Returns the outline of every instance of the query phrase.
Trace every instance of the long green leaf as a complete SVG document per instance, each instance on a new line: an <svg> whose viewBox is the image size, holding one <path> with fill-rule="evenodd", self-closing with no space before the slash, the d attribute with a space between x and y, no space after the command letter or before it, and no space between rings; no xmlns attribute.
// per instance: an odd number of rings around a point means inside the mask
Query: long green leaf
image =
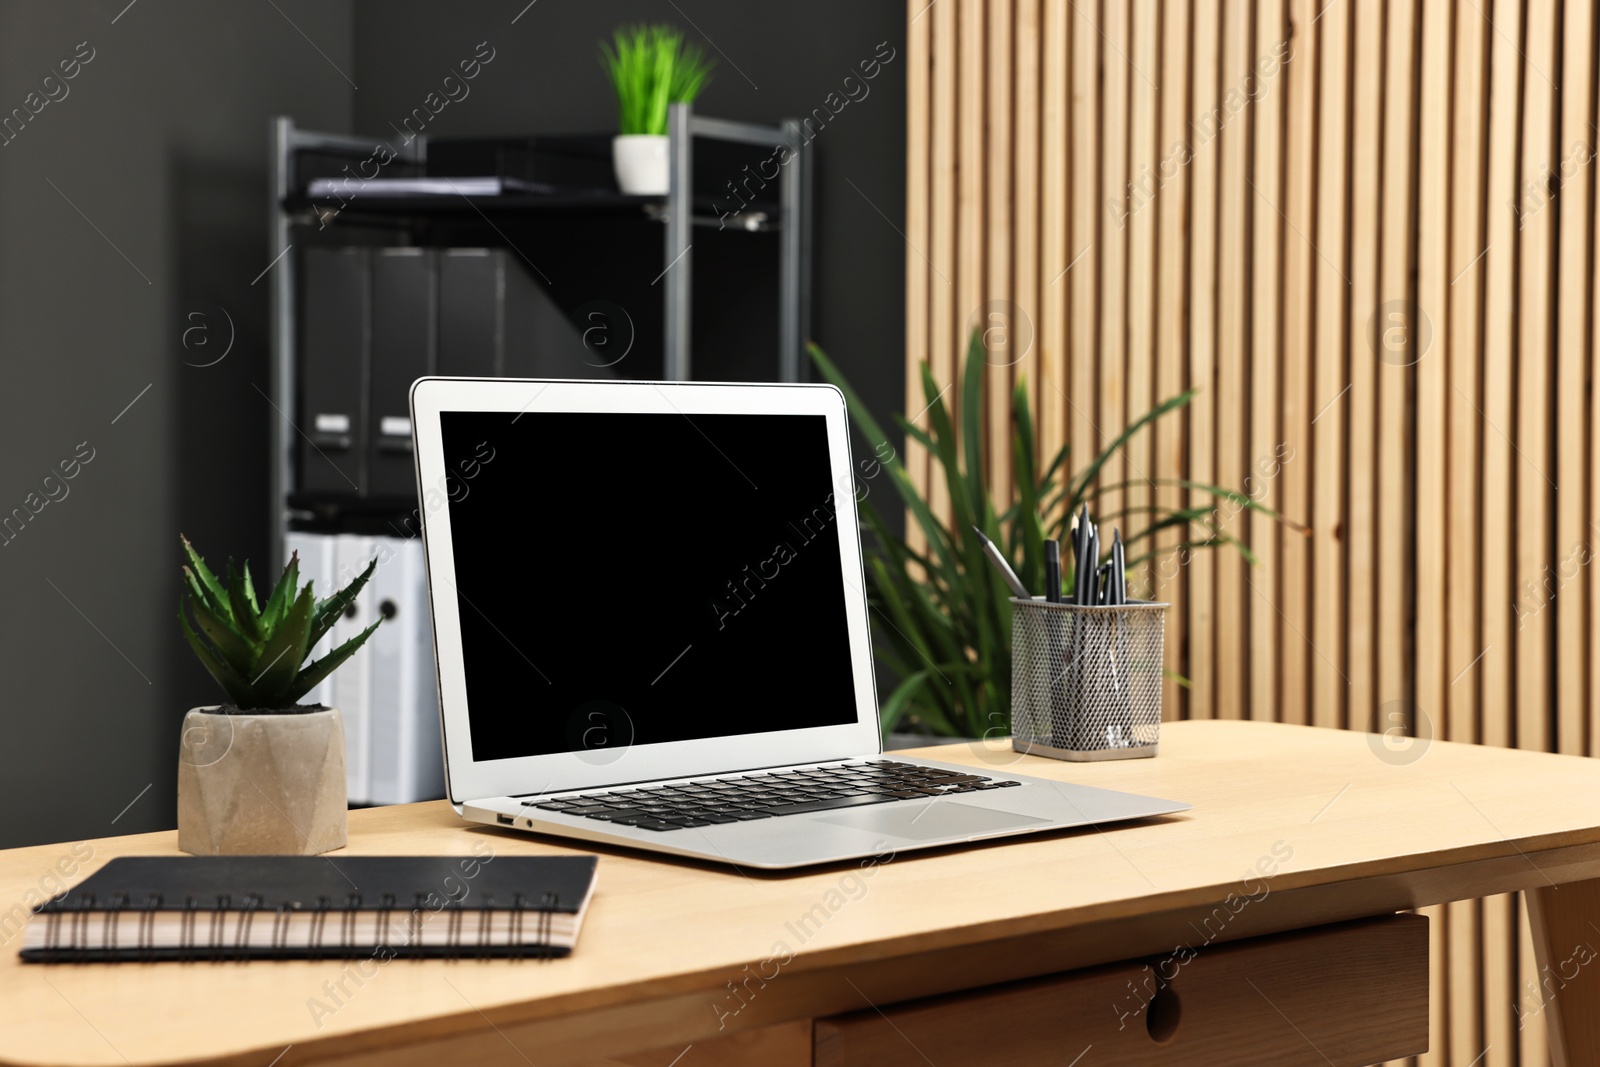
<svg viewBox="0 0 1600 1067"><path fill-rule="evenodd" d="M219 656L239 675L246 676L255 662L260 647L237 630L230 622L215 615L204 601L191 596L189 605L199 629Z"/></svg>
<svg viewBox="0 0 1600 1067"><path fill-rule="evenodd" d="M365 570L344 588L316 605L307 645L308 649L314 647L322 637L345 613L354 602L378 563L378 559L374 557Z"/></svg>
<svg viewBox="0 0 1600 1067"><path fill-rule="evenodd" d="M927 669L923 669L903 679L886 700L880 706L879 711L880 733L885 736L892 732L909 700L927 681L931 672Z"/></svg>
<svg viewBox="0 0 1600 1067"><path fill-rule="evenodd" d="M250 680L264 706L290 706L292 700L288 695L294 684L301 665L310 647L309 634L315 602L309 583L296 598L282 622L262 647L256 668L258 673Z"/></svg>
<svg viewBox="0 0 1600 1067"><path fill-rule="evenodd" d="M233 702L242 706L250 701L250 688L247 681L239 676L233 669L215 655L192 629L181 604L178 615L182 631L191 648L204 667L223 688Z"/></svg>
<svg viewBox="0 0 1600 1067"><path fill-rule="evenodd" d="M213 612L232 621L232 613L230 599L226 590L185 536L180 536L190 571L197 577L202 591L202 598L206 600Z"/></svg>
<svg viewBox="0 0 1600 1067"><path fill-rule="evenodd" d="M285 698L292 705L317 685L353 655L378 627L383 620L379 620L326 655L310 664L300 673L293 684L285 692Z"/></svg>

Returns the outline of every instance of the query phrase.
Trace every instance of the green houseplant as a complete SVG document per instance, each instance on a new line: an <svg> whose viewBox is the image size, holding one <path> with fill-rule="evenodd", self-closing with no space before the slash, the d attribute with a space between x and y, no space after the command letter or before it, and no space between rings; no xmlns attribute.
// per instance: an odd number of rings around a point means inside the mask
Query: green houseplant
<svg viewBox="0 0 1600 1067"><path fill-rule="evenodd" d="M613 141L613 161L619 187L627 194L662 195L668 191L669 175L667 146L668 106L674 103L692 103L710 81L712 65L698 45L685 41L681 32L671 25L639 25L616 29L611 46L601 42L601 62L617 96L620 129Z"/></svg>
<svg viewBox="0 0 1600 1067"><path fill-rule="evenodd" d="M961 374L958 426L927 364L920 367L929 428L925 431L898 415L895 420L906 436L929 452L932 478L941 478L950 501L948 523L918 490L897 455L881 463L913 523L921 530L927 548L919 552L893 530L870 499L860 499L860 514L876 543L866 559L877 656L898 683L880 705L880 725L885 735L898 726L942 736L990 738L1010 733L1011 593L985 560L973 526L1003 548L1027 587L1043 590L1043 541L1063 537L1071 514L1087 502L1098 521L1123 527L1130 573L1157 557L1156 534L1171 529L1181 540L1171 551L1187 552L1231 544L1253 563L1249 548L1224 531L1215 507L1130 507L1113 514L1099 514L1103 495L1148 481L1104 484L1100 478L1108 460L1131 438L1192 400L1193 390L1165 400L1124 429L1106 449L1075 472L1067 472L1067 447L1040 465L1026 383L1019 381L1013 393L1011 451L1017 499L997 503L982 477L985 350L979 333L974 331ZM824 376L844 393L851 417L870 442L888 442L887 436L827 356L813 344L810 355ZM1206 494L1225 506L1285 519L1241 492L1190 481L1156 479L1154 483ZM1062 576L1067 589L1073 585L1070 572Z"/></svg>
<svg viewBox="0 0 1600 1067"><path fill-rule="evenodd" d="M227 694L229 704L190 709L184 720L179 767L179 848L194 853L318 853L345 845L347 808L343 722L337 709L297 702L357 651L380 623L375 623L309 664L306 658L352 604L376 566L376 559L340 592L319 601L310 581L300 587L297 556L292 556L264 604L259 599L247 561L237 572L230 558L223 581L184 537L183 597L179 611L180 630L199 660Z"/></svg>

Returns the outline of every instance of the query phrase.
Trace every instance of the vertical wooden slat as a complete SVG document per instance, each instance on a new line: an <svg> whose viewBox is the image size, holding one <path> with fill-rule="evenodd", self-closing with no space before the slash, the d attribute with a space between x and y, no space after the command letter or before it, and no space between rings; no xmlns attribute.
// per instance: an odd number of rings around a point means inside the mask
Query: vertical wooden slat
<svg viewBox="0 0 1600 1067"><path fill-rule="evenodd" d="M933 276L930 280L929 371L938 388L948 387L955 381L956 325L956 258L957 134L956 93L957 15L955 3L947 1L930 7L921 17L934 19L931 29L933 66L930 147L930 257ZM928 477L927 498L935 514L947 514L950 502L943 477ZM927 403L915 368L908 368L908 414L922 413ZM913 547L924 546L915 523L907 523L914 536Z"/></svg>
<svg viewBox="0 0 1600 1067"><path fill-rule="evenodd" d="M1416 0L1397 0L1389 5L1385 55L1382 253L1378 320L1368 325L1367 343L1377 356L1378 424L1378 512L1377 707L1366 725L1352 718L1351 728L1383 731L1394 725L1405 727L1410 716L1412 632L1407 622L1414 557L1411 548L1413 489L1411 475L1414 444L1412 420L1413 367L1425 343L1431 345L1431 323L1423 337L1412 278L1415 261L1415 156L1417 101L1415 90L1419 22Z"/></svg>
<svg viewBox="0 0 1600 1067"><path fill-rule="evenodd" d="M1453 36L1452 0L1425 0L1421 32L1421 93L1419 123L1418 278L1418 318L1425 316L1432 326L1433 344L1416 365L1416 541L1415 704L1418 714L1440 724L1445 710L1445 481L1444 451L1436 445L1446 436L1448 343L1450 167ZM1443 908L1432 911L1435 931L1435 980L1430 1001L1430 1049L1422 1064L1448 1064L1465 1050L1451 1048L1446 1026L1451 958L1448 952L1448 922ZM1476 960L1458 961L1472 967Z"/></svg>
<svg viewBox="0 0 1600 1067"><path fill-rule="evenodd" d="M1036 425L1039 417L1038 339L1040 238L1039 178L1041 33L1039 0L1017 0L1013 97L1016 111L1014 132L1015 166L1013 190L1015 219L1013 279L1013 300L1026 320L1027 345L1018 334L1024 330L1019 322L1010 323L1014 345L1018 347L1013 372L1017 380L1025 382L1033 408L1031 413ZM1009 435L1010 418L1005 420Z"/></svg>
<svg viewBox="0 0 1600 1067"><path fill-rule="evenodd" d="M1227 116L1222 107L1220 75L1222 45L1220 0L1194 0L1190 120L1186 137L1190 151L1190 193L1187 386L1197 391L1188 408L1187 464L1178 456L1173 477L1211 484L1215 481L1219 181L1221 146L1216 139ZM1189 718L1216 718L1216 552L1205 551L1194 554L1187 569L1187 659L1189 683L1186 693ZM1217 503L1203 490L1179 494L1184 506L1209 510ZM1191 526L1190 540L1209 538L1208 530Z"/></svg>
<svg viewBox="0 0 1600 1067"><path fill-rule="evenodd" d="M1346 425L1350 382L1346 347L1349 286L1346 235L1349 211L1351 22L1355 5L1341 3L1322 10L1320 18L1320 68L1315 249L1315 364L1312 386L1313 529L1311 603L1311 721L1318 726L1342 727L1349 679L1344 670L1345 644L1344 536L1346 523L1344 474Z"/></svg>
<svg viewBox="0 0 1600 1067"><path fill-rule="evenodd" d="M905 259L906 309L905 412L912 415L922 408L919 365L929 358L930 273L924 251L930 248L930 92L932 77L931 28L934 20L917 0L908 0L907 99L906 251ZM925 449L907 438L902 460L915 488L925 495L928 481L928 457ZM920 552L926 547L919 527L914 522L907 522L907 540ZM925 427L928 419L921 417L916 424Z"/></svg>
<svg viewBox="0 0 1600 1067"><path fill-rule="evenodd" d="M1040 450L1047 463L1067 443L1066 392L1068 387L1066 372L1067 287L1060 274L1069 266L1069 212L1075 209L1077 197L1069 207L1069 63L1075 74L1077 65L1069 62L1069 23L1076 17L1063 4L1044 4L1044 52L1042 90L1042 185L1040 203L1042 284L1038 314L1038 339L1039 357L1037 385Z"/></svg>
<svg viewBox="0 0 1600 1067"><path fill-rule="evenodd" d="M1098 452L1102 433L1107 430L1097 408L1097 339L1101 331L1096 312L1101 226L1100 200L1116 191L1108 185L1104 194L1099 192L1099 143L1098 84L1102 68L1108 80L1128 77L1125 57L1109 51L1101 55L1100 5L1092 2L1077 5L1071 27L1073 60L1071 116L1074 195L1068 251L1070 272L1056 284L1067 291L1071 309L1069 331L1071 454L1070 471L1082 470ZM1114 17L1120 4L1114 0L1106 5ZM1116 472L1108 468L1104 477L1114 481Z"/></svg>
<svg viewBox="0 0 1600 1067"><path fill-rule="evenodd" d="M1153 0L1135 0L1133 5L1129 118L1129 175L1126 211L1128 232L1127 321L1127 410L1130 422L1153 406L1155 393L1155 248L1159 160L1156 122L1159 100L1151 72L1159 73L1161 21L1159 5ZM1129 486L1127 506L1131 509L1154 506L1152 434L1144 432L1134 436L1124 448ZM1141 596L1154 594L1155 564L1139 567ZM1156 546L1143 541L1131 558L1153 551ZM1172 704L1164 704L1163 717L1171 719L1177 710Z"/></svg>
<svg viewBox="0 0 1600 1067"><path fill-rule="evenodd" d="M1451 241L1448 257L1450 293L1447 354L1447 521L1446 525L1447 623L1445 661L1448 678L1443 736L1456 741L1479 741L1477 695L1481 605L1478 596L1480 498L1479 489L1479 443L1483 429L1480 411L1479 372L1481 349L1484 237L1484 155L1487 129L1488 49L1489 26L1481 11L1459 9L1456 26L1452 140ZM1452 1054L1456 1059L1477 1059L1484 1050L1481 902L1461 901L1449 905L1449 956L1452 962L1449 1003Z"/></svg>
<svg viewBox="0 0 1600 1067"><path fill-rule="evenodd" d="M1256 493L1264 472L1246 457L1250 422L1247 401L1250 203L1249 172L1253 97L1274 91L1273 78L1256 69L1256 54L1252 46L1253 21L1251 0L1224 0L1222 7L1222 85L1220 103L1225 124L1215 142L1220 160L1215 417L1216 484L1248 494ZM1247 603L1243 555L1229 547L1222 549L1215 563L1215 715L1224 718L1245 718L1245 626ZM1222 530L1228 537L1242 538L1245 525L1235 502L1211 499L1206 502L1216 509Z"/></svg>
<svg viewBox="0 0 1600 1067"><path fill-rule="evenodd" d="M1155 396L1158 403L1179 394L1186 386L1187 253L1185 239L1190 220L1188 199L1190 168L1183 166L1180 146L1188 133L1191 0L1167 0L1163 5L1160 124L1158 147L1160 190L1154 204L1158 218ZM1164 510L1180 507L1186 496L1175 484L1185 468L1187 412L1180 410L1160 419L1154 426L1153 476L1158 484L1154 496ZM1171 575L1159 597L1179 605L1186 603L1189 567L1173 552L1183 533L1166 529L1157 536L1156 545L1164 549ZM1165 612L1167 667L1178 672L1188 670L1186 615L1181 608ZM1186 693L1170 673L1163 681L1163 714L1183 716L1187 706Z"/></svg>
<svg viewBox="0 0 1600 1067"><path fill-rule="evenodd" d="M1481 450L1482 526L1479 542L1481 559L1482 657L1476 669L1481 713L1481 741L1505 747L1512 741L1511 708L1512 631L1516 594L1511 577L1511 529L1501 513L1511 499L1513 382L1516 324L1517 217L1512 208L1516 195L1522 77L1520 0L1499 0L1492 9L1486 189L1487 216L1486 251L1481 267L1484 281L1484 331ZM1519 1044L1515 1012L1518 1001L1516 896L1499 896L1483 902L1483 997L1484 1039L1491 1063L1515 1063Z"/></svg>
<svg viewBox="0 0 1600 1067"><path fill-rule="evenodd" d="M1375 719L1375 634L1378 597L1377 548L1377 376L1381 365L1380 352L1373 347L1368 327L1383 298L1379 287L1379 257L1382 184L1381 160L1385 63L1383 10L1380 5L1354 5L1351 137L1349 308L1346 333L1349 356L1347 502L1344 541L1347 547L1346 603L1346 726L1367 731ZM1337 414L1337 405L1322 416L1329 420ZM1397 92L1406 94L1410 86L1401 86Z"/></svg>
<svg viewBox="0 0 1600 1067"><path fill-rule="evenodd" d="M958 57L958 108L957 219L955 276L957 328L955 366L961 367L971 339L970 332L985 299L986 271L986 136L986 5L984 0L956 0L959 20ZM959 373L950 381L958 383L945 397L959 406ZM982 457L964 457L972 470L982 470Z"/></svg>
<svg viewBox="0 0 1600 1067"><path fill-rule="evenodd" d="M1536 950L1533 943L1531 923L1526 903L1526 894L1517 894L1524 900L1517 910L1517 942L1519 966L1518 983L1518 1030L1520 1067L1547 1067L1550 1061L1547 1022L1542 1010L1543 998L1547 995L1538 968Z"/></svg>
<svg viewBox="0 0 1600 1067"><path fill-rule="evenodd" d="M1093 118L1096 89L1100 94L1100 197L1108 208L1096 214L1098 228L1076 238L1080 245L1097 231L1097 247L1074 268L1096 266L1090 260L1098 254L1099 300L1099 424L1102 434L1117 434L1127 421L1129 407L1127 353L1129 235L1127 193L1129 178L1130 81L1139 76L1120 58L1131 54L1129 4L1117 2L1106 5L1101 26L1108 58L1097 83L1090 70L1082 74L1080 94L1087 116ZM1115 486L1133 477L1120 450L1112 456L1105 469L1104 484ZM1116 517L1132 497L1114 489L1101 500L1101 513ZM1075 278L1073 285L1082 287L1089 303L1080 306L1083 314L1093 314L1096 279L1092 268L1087 278ZM1094 33L1079 22L1079 67L1091 60L1100 38L1082 42L1083 32ZM1136 515L1122 521L1125 535L1137 522ZM1085 168L1093 174L1092 161Z"/></svg>
<svg viewBox="0 0 1600 1067"><path fill-rule="evenodd" d="M1320 5L1311 0L1292 0L1294 60L1288 64L1285 197L1281 207L1287 229L1284 237L1283 332L1280 403L1284 446L1294 458L1282 470L1282 508L1290 518L1310 520L1312 456L1311 446L1310 371L1314 352L1313 305L1316 251L1311 238L1315 232L1317 92L1319 55L1315 22ZM1310 616L1307 603L1309 554L1306 539L1286 529L1280 532L1281 556L1277 610L1282 624L1279 698L1284 722L1309 722L1308 659L1312 657Z"/></svg>
<svg viewBox="0 0 1600 1067"><path fill-rule="evenodd" d="M1517 458L1514 470L1518 514L1515 581L1524 598L1517 633L1517 746L1540 750L1551 749L1552 680L1550 676L1554 612L1525 610L1531 605L1542 605L1544 568L1551 559L1552 504L1555 492L1550 465L1554 375L1549 360L1553 337L1551 298L1556 212L1547 208L1523 214L1519 227L1520 277L1516 446ZM1546 72L1554 69L1556 46L1556 0L1528 0L1520 188L1538 190L1555 162L1555 93Z"/></svg>
<svg viewBox="0 0 1600 1067"><path fill-rule="evenodd" d="M1546 561L1546 588L1553 588L1556 613L1556 671L1557 751L1581 755L1589 752L1588 726L1587 591L1579 576L1582 556L1589 544L1587 486L1587 406L1591 305L1590 261L1593 127L1594 13L1592 4L1568 3L1563 6L1561 77L1565 90L1559 94L1560 133L1552 179L1552 196L1559 205L1559 260L1557 285L1556 404L1555 501L1554 555Z"/></svg>
<svg viewBox="0 0 1600 1067"><path fill-rule="evenodd" d="M1517 446L1512 471L1516 503L1514 583L1519 592L1532 590L1534 600L1518 599L1522 615L1515 630L1516 742L1522 748L1551 748L1552 679L1551 674L1554 610L1527 610L1539 605L1543 570L1552 557L1552 499L1555 490L1550 481L1550 440L1553 378L1550 363L1553 335L1551 296L1556 281L1552 275L1557 210L1545 203L1543 209L1524 214L1519 223L1519 298L1516 427L1508 432ZM1557 6L1554 0L1528 0L1524 52L1520 190L1536 191L1555 155L1557 96L1550 80L1556 70ZM1519 953L1519 973L1539 984L1532 952Z"/></svg>
<svg viewBox="0 0 1600 1067"><path fill-rule="evenodd" d="M1278 371L1285 351L1283 327L1284 175L1284 125L1294 46L1284 0L1260 0L1256 22L1255 54L1272 58L1261 73L1271 80L1254 104L1254 155L1251 168L1252 253L1250 347L1250 454L1253 463L1265 462L1257 490L1252 486L1251 495L1266 508L1282 509L1282 484L1285 465L1295 462L1281 433ZM1261 513L1250 513L1248 539L1258 561L1253 573L1246 573L1250 657L1248 671L1250 718L1273 721L1283 716L1278 667L1280 640L1285 629L1279 610L1280 537L1287 536L1279 524Z"/></svg>
<svg viewBox="0 0 1600 1067"><path fill-rule="evenodd" d="M986 58L987 110L984 153L987 161L985 232L987 259L982 295L971 311L978 318L977 327L987 332L986 343L987 454L985 458L991 492L1003 499L1011 495L1010 396L1018 326L1012 300L1011 277L1013 188L1012 175L1013 156L1011 75L1013 46L1011 0L988 0L988 53Z"/></svg>

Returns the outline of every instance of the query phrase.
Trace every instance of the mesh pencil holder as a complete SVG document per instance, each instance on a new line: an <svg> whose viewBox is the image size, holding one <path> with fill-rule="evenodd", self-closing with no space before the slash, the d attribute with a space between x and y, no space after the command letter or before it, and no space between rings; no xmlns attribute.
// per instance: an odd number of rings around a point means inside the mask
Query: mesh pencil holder
<svg viewBox="0 0 1600 1067"><path fill-rule="evenodd" d="M1118 606L1087 606L1012 598L1013 621L1011 714L1014 750L1069 761L1092 761L1155 756L1161 711L1165 603L1134 601Z"/></svg>

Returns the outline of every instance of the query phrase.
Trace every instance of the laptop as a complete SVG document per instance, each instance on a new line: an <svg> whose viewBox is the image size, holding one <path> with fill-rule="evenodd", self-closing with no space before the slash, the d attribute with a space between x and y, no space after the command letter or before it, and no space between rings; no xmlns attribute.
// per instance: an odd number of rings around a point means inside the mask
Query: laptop
<svg viewBox="0 0 1600 1067"><path fill-rule="evenodd" d="M831 386L424 378L413 384L411 399L449 799L459 815L473 822L755 868L790 868L1151 817L1185 810L1189 804L1016 774L1021 758L988 742L980 766L882 753L871 643L871 626L894 624L869 608L855 505L868 493L895 507L891 475L871 462L853 463L844 396Z"/></svg>

